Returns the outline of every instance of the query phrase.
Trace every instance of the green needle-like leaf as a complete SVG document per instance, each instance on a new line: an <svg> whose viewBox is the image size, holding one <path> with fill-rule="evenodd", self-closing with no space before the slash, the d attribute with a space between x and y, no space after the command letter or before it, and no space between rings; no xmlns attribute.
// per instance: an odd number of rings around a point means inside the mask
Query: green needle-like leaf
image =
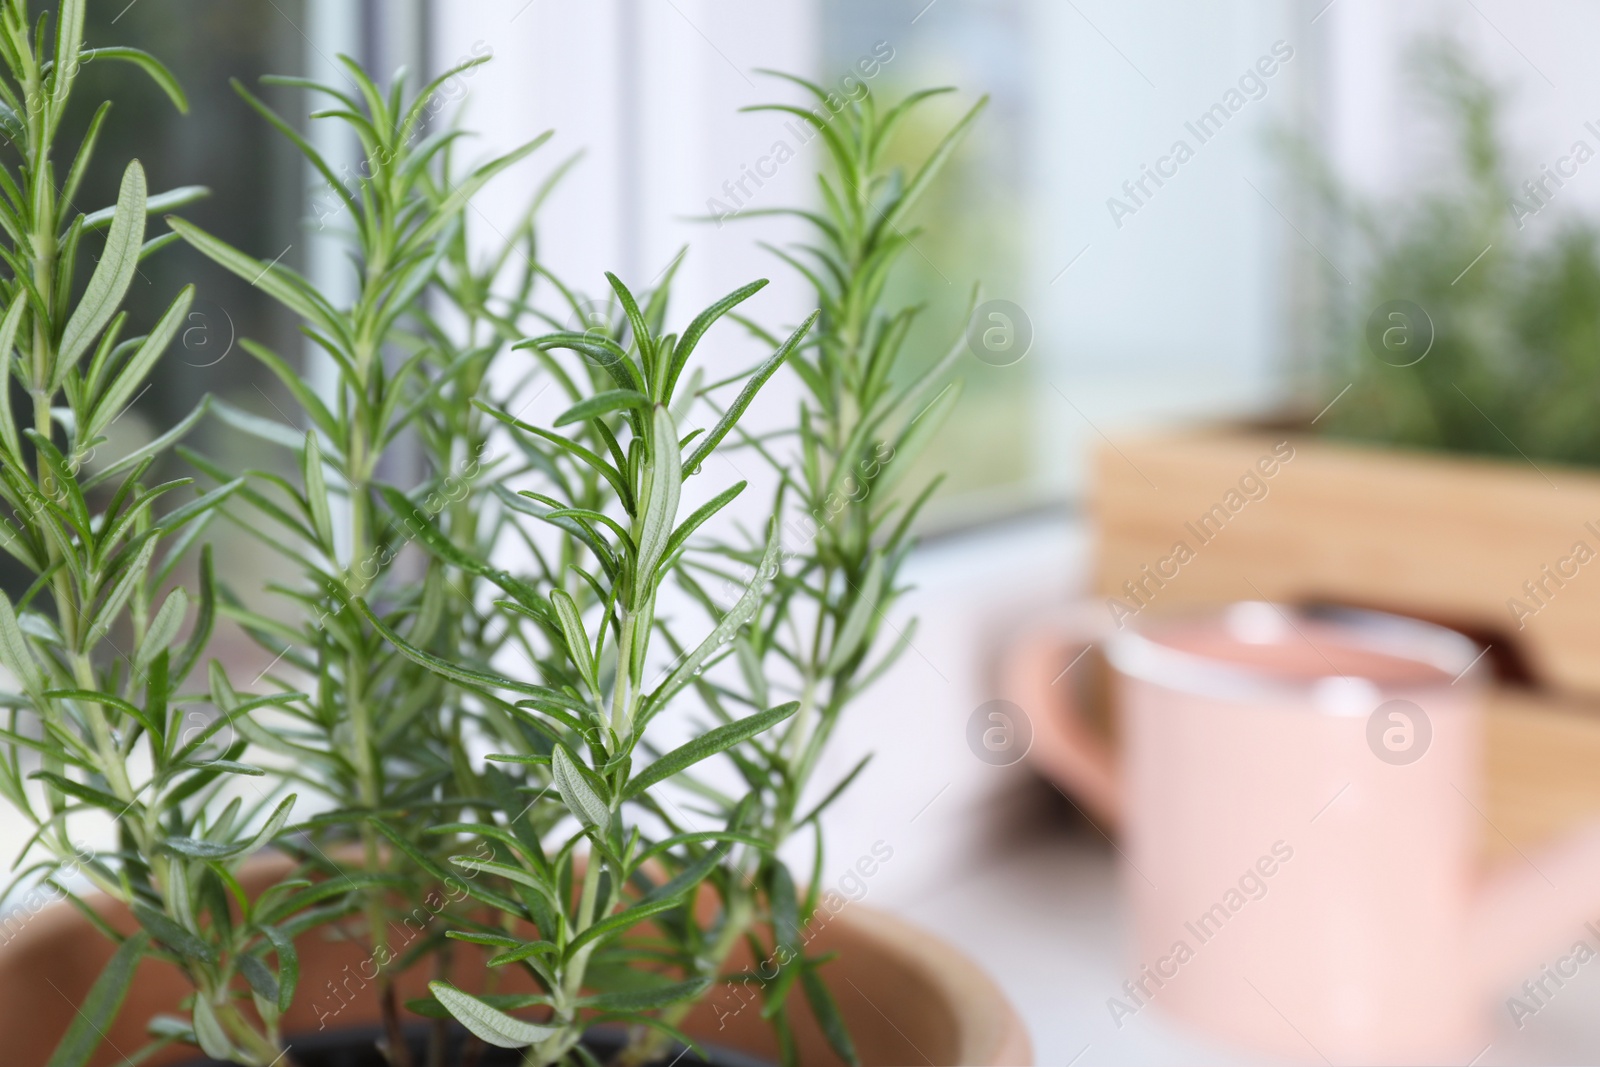
<svg viewBox="0 0 1600 1067"><path fill-rule="evenodd" d="M137 966L149 945L149 936L142 930L125 939L117 949L81 1004L77 1005L71 1024L45 1067L84 1067L100 1044L118 1013L132 983Z"/></svg>
<svg viewBox="0 0 1600 1067"><path fill-rule="evenodd" d="M633 799L653 786L708 758L769 730L794 714L800 706L796 700L721 726L665 754L629 781L623 792L624 799Z"/></svg>
<svg viewBox="0 0 1600 1067"><path fill-rule="evenodd" d="M838 1057L852 1067L859 1067L860 1059L847 1027L832 995L820 977L815 966L803 964L800 979L809 1005L830 1046Z"/></svg>
<svg viewBox="0 0 1600 1067"><path fill-rule="evenodd" d="M196 1039L202 1050L209 1057L220 1060L233 1060L236 1056L232 1043L217 1017L209 1000L202 996L196 995L193 1011L193 1022Z"/></svg>
<svg viewBox="0 0 1600 1067"><path fill-rule="evenodd" d="M650 399L642 393L626 389L618 389L599 393L578 402L554 420L553 425L559 427L580 422L619 410L642 409L651 407Z"/></svg>
<svg viewBox="0 0 1600 1067"><path fill-rule="evenodd" d="M133 914L155 940L179 955L203 963L210 963L216 959L217 954L214 948L164 914L136 900L132 906Z"/></svg>
<svg viewBox="0 0 1600 1067"><path fill-rule="evenodd" d="M94 413L84 431L90 440L96 437L122 414L125 407L137 398L137 393L187 317L195 291L193 285L183 288L153 329L107 386L103 395L95 399Z"/></svg>
<svg viewBox="0 0 1600 1067"><path fill-rule="evenodd" d="M18 430L12 408L9 370L20 324L28 306L26 299L19 294L12 302L0 324L0 377L0 381L5 387L0 390L0 438L13 462L20 462L22 454Z"/></svg>
<svg viewBox="0 0 1600 1067"><path fill-rule="evenodd" d="M579 1001L583 1006L600 1010L628 1012L649 1011L699 997L706 992L712 982L703 978L667 984L638 990L621 990L584 997Z"/></svg>
<svg viewBox="0 0 1600 1067"><path fill-rule="evenodd" d="M13 606L8 598L0 593L0 661L29 692L35 692L43 686L43 679L39 666L19 625Z"/></svg>
<svg viewBox="0 0 1600 1067"><path fill-rule="evenodd" d="M82 298L63 331L53 375L49 384L52 391L60 387L66 376L116 312L129 288L138 264L139 252L144 237L146 213L146 183L142 165L134 159L125 170L120 189L114 218L107 236L104 250Z"/></svg>
<svg viewBox="0 0 1600 1067"><path fill-rule="evenodd" d="M732 429L762 387L797 347L821 314L820 310L812 313L748 380L738 396L717 423L702 439L694 451L684 463L684 468L691 474L696 473L705 459L716 448Z"/></svg>
<svg viewBox="0 0 1600 1067"><path fill-rule="evenodd" d="M856 654L869 627L881 610L879 603L882 594L884 575L884 558L880 555L874 555L866 577L860 589L855 591L855 599L847 616L834 637L833 646L823 668L825 674L833 676L843 669L844 664Z"/></svg>
<svg viewBox="0 0 1600 1067"><path fill-rule="evenodd" d="M180 113L188 113L188 101L179 83L166 66L154 57L138 48L120 47L102 47L83 51L80 58L82 62L105 59L130 63L142 69L162 90Z"/></svg>
<svg viewBox="0 0 1600 1067"><path fill-rule="evenodd" d="M154 215L178 209L205 198L211 193L205 186L183 186L158 194L148 196L145 206L146 215ZM104 228L112 222L116 213L116 208L106 208L84 215L83 228L85 232L93 232Z"/></svg>
<svg viewBox="0 0 1600 1067"><path fill-rule="evenodd" d="M670 371L667 378L665 394L670 397L688 360L705 334L716 321L769 284L767 279L759 279L728 294L697 315L686 329L674 349Z"/></svg>
<svg viewBox="0 0 1600 1067"><path fill-rule="evenodd" d="M550 599L567 645L569 654L580 673L593 689L598 692L598 672L577 605L565 591L557 589L551 592Z"/></svg>
<svg viewBox="0 0 1600 1067"><path fill-rule="evenodd" d="M486 1043L499 1048L524 1048L559 1032L556 1028L538 1025L514 1018L443 981L429 982L429 989L450 1014L473 1034Z"/></svg>
<svg viewBox="0 0 1600 1067"><path fill-rule="evenodd" d="M642 603L656 583L656 568L663 557L676 519L682 480L681 460L675 427L666 406L658 404L653 410L651 440L637 541L637 568L635 578L635 600Z"/></svg>
<svg viewBox="0 0 1600 1067"><path fill-rule="evenodd" d="M585 826L604 832L610 827L611 813L607 804L594 790L563 747L558 745L553 751L552 768L554 785L566 806Z"/></svg>
<svg viewBox="0 0 1600 1067"><path fill-rule="evenodd" d="M333 547L333 524L331 507L323 473L323 461L320 445L315 431L307 431L302 452L302 473L306 505L312 528L319 538L321 545L331 552Z"/></svg>
<svg viewBox="0 0 1600 1067"><path fill-rule="evenodd" d="M188 596L181 587L172 590L157 612L135 654L134 663L136 670L143 671L156 654L167 649L176 638L186 616L188 608Z"/></svg>

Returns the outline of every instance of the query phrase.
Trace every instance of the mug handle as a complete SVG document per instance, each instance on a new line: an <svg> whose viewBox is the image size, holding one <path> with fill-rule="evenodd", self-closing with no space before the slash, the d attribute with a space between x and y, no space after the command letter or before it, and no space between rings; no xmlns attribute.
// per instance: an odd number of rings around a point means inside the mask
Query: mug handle
<svg viewBox="0 0 1600 1067"><path fill-rule="evenodd" d="M1076 659L1110 632L1109 623L1097 620L1098 605L1084 605L1077 611L1032 625L1002 655L1000 668L1003 688L1028 716L1035 736L1027 759L1051 782L1081 802L1094 820L1121 825L1121 788L1116 755L1104 738L1091 728L1066 672Z"/></svg>

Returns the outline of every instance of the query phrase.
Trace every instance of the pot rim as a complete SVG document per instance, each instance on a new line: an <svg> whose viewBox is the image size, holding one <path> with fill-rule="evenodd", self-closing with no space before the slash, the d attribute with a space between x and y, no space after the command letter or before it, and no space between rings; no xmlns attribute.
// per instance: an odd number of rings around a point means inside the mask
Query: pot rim
<svg viewBox="0 0 1600 1067"><path fill-rule="evenodd" d="M1279 707L1310 707L1319 713L1337 716L1365 716L1381 701L1383 692L1432 691L1465 682L1468 691L1480 685L1483 678L1464 678L1484 650L1467 636L1443 626L1394 613L1337 606L1298 607L1261 600L1244 600L1167 615L1147 624L1130 626L1107 639L1106 656L1118 673L1164 688L1230 702L1266 703ZM1380 654L1437 671L1439 676L1414 682L1386 683L1355 673L1339 673L1335 667L1295 677L1276 674L1227 660L1178 648L1163 640L1163 634L1200 620L1219 622L1232 636L1245 643L1261 645L1309 640L1300 624L1339 625L1345 647Z"/></svg>

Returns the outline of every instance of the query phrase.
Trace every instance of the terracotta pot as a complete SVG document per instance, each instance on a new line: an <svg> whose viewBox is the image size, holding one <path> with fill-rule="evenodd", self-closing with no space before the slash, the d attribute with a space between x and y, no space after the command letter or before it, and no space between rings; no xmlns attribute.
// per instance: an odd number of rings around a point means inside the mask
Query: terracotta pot
<svg viewBox="0 0 1600 1067"><path fill-rule="evenodd" d="M840 954L823 972L845 1018L864 1064L997 1065L1033 1063L1031 1045L1020 1019L992 980L968 958L929 934L883 912L854 903L813 925L812 950ZM39 911L0 947L0 1031L8 1067L42 1067L111 953L112 945L69 905L56 904ZM380 1019L374 985L361 977L366 955L358 945L312 933L297 943L302 971L298 996L284 1026L287 1035L328 1029L371 1025ZM122 1010L91 1063L95 1067L118 1065L145 1043L145 1023L156 1014L174 1013L189 988L175 968L147 959L140 967ZM755 988L720 986L688 1020L686 1031L712 1045L773 1058L777 1049L759 1012ZM796 1030L803 1064L839 1064L806 1010L799 1010ZM420 966L398 976L402 998L424 996L429 975ZM281 872L283 865L269 861L246 869L246 887L265 886ZM193 1049L173 1049L148 1061L158 1067L194 1057ZM101 910L119 930L134 928L125 910L107 904ZM473 963L463 960L457 973L458 984L470 989ZM751 967L749 958L731 960L730 972Z"/></svg>

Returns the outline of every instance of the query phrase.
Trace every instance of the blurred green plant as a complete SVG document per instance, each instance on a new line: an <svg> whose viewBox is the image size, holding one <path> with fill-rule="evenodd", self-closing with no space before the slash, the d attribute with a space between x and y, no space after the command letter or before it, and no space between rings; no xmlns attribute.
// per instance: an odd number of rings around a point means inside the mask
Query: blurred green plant
<svg viewBox="0 0 1600 1067"><path fill-rule="evenodd" d="M1450 130L1455 163L1434 186L1393 201L1371 202L1341 186L1326 163L1300 146L1295 152L1334 233L1343 235L1349 259L1361 262L1354 287L1331 277L1327 286L1330 346L1321 367L1320 405L1349 383L1351 389L1318 420L1317 429L1331 436L1467 453L1600 465L1600 422L1592 415L1592 398L1600 394L1600 227L1571 213L1539 214L1557 192L1549 183L1537 194L1513 178L1502 140L1502 95L1453 43L1436 39L1419 47L1420 82ZM1425 315L1386 316L1382 305L1395 300L1412 301ZM1418 355L1431 330L1432 346Z"/></svg>

